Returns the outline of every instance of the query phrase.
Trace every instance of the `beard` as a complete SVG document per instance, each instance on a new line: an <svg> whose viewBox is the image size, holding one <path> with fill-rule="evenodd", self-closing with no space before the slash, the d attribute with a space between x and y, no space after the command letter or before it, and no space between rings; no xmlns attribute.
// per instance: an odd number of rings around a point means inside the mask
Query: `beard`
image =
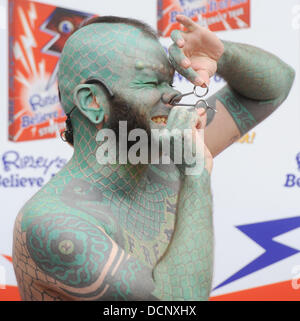
<svg viewBox="0 0 300 321"><path fill-rule="evenodd" d="M134 129L140 129L144 130L147 134L148 138L148 142L150 142L151 131L149 123L145 114L143 114L139 111L138 107L133 105L129 106L129 104L123 99L117 96L115 96L112 101L111 113L109 125L108 127L114 131L118 142L119 134L119 121L127 121L127 138L130 132ZM128 149L136 143L135 141L127 141L127 147Z"/></svg>

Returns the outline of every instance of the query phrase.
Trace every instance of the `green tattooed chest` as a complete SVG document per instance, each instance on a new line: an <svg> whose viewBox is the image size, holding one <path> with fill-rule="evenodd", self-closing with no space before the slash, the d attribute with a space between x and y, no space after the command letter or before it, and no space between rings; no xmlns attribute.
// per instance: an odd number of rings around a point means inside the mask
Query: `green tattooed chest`
<svg viewBox="0 0 300 321"><path fill-rule="evenodd" d="M136 223L137 230L126 229L126 227L123 227L122 230L124 238L124 249L133 256L139 259L149 266L154 266L155 264L164 253L171 239L174 229L176 209L176 198L165 200L163 209L164 211L164 220L156 224L154 222L150 222L147 224L140 224ZM152 236L146 239L139 237L139 235L150 235ZM151 229L156 232L150 232Z"/></svg>
<svg viewBox="0 0 300 321"><path fill-rule="evenodd" d="M165 251L170 241L174 228L176 209L177 193L168 189L162 185L154 184L150 187L137 189L133 192L127 194L122 191L122 193L116 188L93 185L86 181L81 179L74 178L68 184L56 181L52 182L31 200L25 207L23 212L24 214L22 222L23 230L27 229L36 218L49 215L54 216L63 213L71 216L75 216L85 220L95 226L101 227L113 240L129 254L139 259L148 266L153 266ZM57 188L60 184L63 186L60 190Z"/></svg>

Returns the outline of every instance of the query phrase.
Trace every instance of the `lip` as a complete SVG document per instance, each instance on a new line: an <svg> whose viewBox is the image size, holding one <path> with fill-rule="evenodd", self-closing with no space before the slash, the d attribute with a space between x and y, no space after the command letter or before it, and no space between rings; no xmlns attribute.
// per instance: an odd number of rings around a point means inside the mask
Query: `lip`
<svg viewBox="0 0 300 321"><path fill-rule="evenodd" d="M163 122L159 123L155 121L155 118L161 117L159 118L165 118L167 122L171 109L167 104L162 103L162 101L160 101L152 110L149 116L149 121L150 119L151 126L161 128L165 127L167 125Z"/></svg>

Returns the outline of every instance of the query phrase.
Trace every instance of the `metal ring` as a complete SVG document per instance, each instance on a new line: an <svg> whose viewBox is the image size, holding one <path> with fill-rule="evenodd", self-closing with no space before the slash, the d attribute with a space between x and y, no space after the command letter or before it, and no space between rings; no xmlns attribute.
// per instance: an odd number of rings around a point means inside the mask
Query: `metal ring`
<svg viewBox="0 0 300 321"><path fill-rule="evenodd" d="M194 94L194 92L188 92L190 93L186 93L184 94L178 95L172 98L172 99L169 103L170 105L174 105L176 106L177 104L173 102L177 100L178 100L180 101L183 97L188 96Z"/></svg>
<svg viewBox="0 0 300 321"><path fill-rule="evenodd" d="M200 108L199 104L203 102L205 105L205 107L206 111L209 107L208 103L204 100L203 99L199 99L201 100L198 100L194 106L195 106L195 109L202 108L204 107L201 106Z"/></svg>
<svg viewBox="0 0 300 321"><path fill-rule="evenodd" d="M64 132L63 130L60 134L61 139L65 142L67 141L66 136L65 137L66 129Z"/></svg>
<svg viewBox="0 0 300 321"><path fill-rule="evenodd" d="M209 91L209 89L210 88L206 87L206 91L205 94L201 95L198 95L197 92L196 88L199 86L194 86L193 92L195 96L201 98L207 95Z"/></svg>

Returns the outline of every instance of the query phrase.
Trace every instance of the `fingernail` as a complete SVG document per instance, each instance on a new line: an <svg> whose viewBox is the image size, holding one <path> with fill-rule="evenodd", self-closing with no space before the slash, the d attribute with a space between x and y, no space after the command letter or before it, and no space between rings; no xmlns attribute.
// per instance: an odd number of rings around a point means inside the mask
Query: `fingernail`
<svg viewBox="0 0 300 321"><path fill-rule="evenodd" d="M199 77L198 76L195 80L195 84L199 86L201 86L203 84L203 80Z"/></svg>
<svg viewBox="0 0 300 321"><path fill-rule="evenodd" d="M197 109L197 111L199 115L199 116L203 116L206 112L206 109L202 107L201 107Z"/></svg>
<svg viewBox="0 0 300 321"><path fill-rule="evenodd" d="M185 59L183 61L183 65L185 66L189 66L190 63L189 60Z"/></svg>

